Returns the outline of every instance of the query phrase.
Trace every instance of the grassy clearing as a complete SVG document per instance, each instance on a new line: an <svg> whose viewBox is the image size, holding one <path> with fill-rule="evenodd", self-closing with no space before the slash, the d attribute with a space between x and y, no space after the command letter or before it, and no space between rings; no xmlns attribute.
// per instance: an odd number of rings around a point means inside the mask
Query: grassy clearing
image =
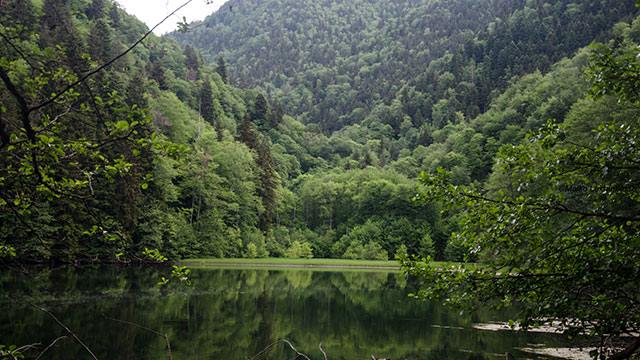
<svg viewBox="0 0 640 360"><path fill-rule="evenodd" d="M179 262L187 266L199 268L214 267L262 268L318 268L341 269L367 269L400 270L400 263L396 261L365 260L335 259L303 259L269 258L251 259L241 258L228 258L224 259L218 258L195 258L193 259L185 259ZM455 264L447 262L432 263L437 266L445 266Z"/></svg>

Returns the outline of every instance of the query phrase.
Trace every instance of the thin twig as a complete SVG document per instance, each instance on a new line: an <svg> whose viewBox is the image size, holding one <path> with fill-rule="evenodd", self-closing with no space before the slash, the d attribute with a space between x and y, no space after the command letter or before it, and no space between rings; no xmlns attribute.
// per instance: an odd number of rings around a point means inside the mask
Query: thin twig
<svg viewBox="0 0 640 360"><path fill-rule="evenodd" d="M252 360L256 359L262 355L271 348L281 342L282 342L288 345L296 354L296 359L299 357L303 357L304 359L311 360L307 355L298 351L289 340L285 339L279 339L270 344L251 358L250 360ZM326 353L325 355L325 360L326 358ZM322 347L321 350L322 352Z"/></svg>
<svg viewBox="0 0 640 360"><path fill-rule="evenodd" d="M164 338L166 342L168 355L168 360L172 360L172 352L170 343L169 338L165 333L162 333L158 331L136 323L124 320L117 319L115 318L105 317L106 319L117 322L126 324L140 328L144 330L146 330Z"/></svg>
<svg viewBox="0 0 640 360"><path fill-rule="evenodd" d="M328 360L327 354L326 353L322 347L322 343L320 343L319 346L319 348L323 355L324 360Z"/></svg>
<svg viewBox="0 0 640 360"><path fill-rule="evenodd" d="M99 360L96 356L86 344L72 331L64 324L52 313L46 309L35 304L31 303L32 306L46 313L52 317L56 322L59 325L67 331L85 350L91 355L94 360Z"/></svg>
<svg viewBox="0 0 640 360"><path fill-rule="evenodd" d="M50 129L57 124L58 121L71 112L73 106L71 105L63 112L57 115L44 127L35 131L38 135L39 134L46 131Z"/></svg>
<svg viewBox="0 0 640 360"><path fill-rule="evenodd" d="M61 340L67 337L68 336L62 336L57 338L42 351L35 359L36 360L40 359L44 353L45 353L54 345L60 340Z"/></svg>
<svg viewBox="0 0 640 360"><path fill-rule="evenodd" d="M303 353L299 352L293 345L291 342L286 339L282 339L282 341L288 345L297 355L302 357L308 360L311 360L308 356Z"/></svg>
<svg viewBox="0 0 640 360"><path fill-rule="evenodd" d="M281 340L276 340L263 349L251 358L250 360L254 360L258 358L265 353L271 348L281 342Z"/></svg>
<svg viewBox="0 0 640 360"><path fill-rule="evenodd" d="M37 347L43 345L40 343L33 343L35 344L30 344L19 347L14 350L16 352L21 352L29 350Z"/></svg>

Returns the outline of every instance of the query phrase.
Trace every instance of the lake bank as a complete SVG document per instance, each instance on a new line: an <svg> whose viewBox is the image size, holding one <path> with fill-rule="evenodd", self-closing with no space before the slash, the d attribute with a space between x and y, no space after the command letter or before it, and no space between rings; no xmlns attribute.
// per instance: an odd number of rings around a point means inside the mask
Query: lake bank
<svg viewBox="0 0 640 360"><path fill-rule="evenodd" d="M294 269L333 270L355 270L378 271L401 271L400 262L392 260L385 261L379 260L325 259L327 258L307 259L266 258L194 258L192 259L184 259L177 261L178 264L187 266L191 268L227 268L250 269ZM476 264L447 262L431 262L432 265L438 267L448 267L454 265L459 265L469 269L477 266Z"/></svg>
<svg viewBox="0 0 640 360"><path fill-rule="evenodd" d="M345 270L371 270L400 271L400 264L396 261L366 260L334 259L297 259L275 258L261 258L257 259L237 258L198 258L194 259L185 259L178 261L182 265L198 268L222 268L226 267L235 268L275 268L316 269Z"/></svg>

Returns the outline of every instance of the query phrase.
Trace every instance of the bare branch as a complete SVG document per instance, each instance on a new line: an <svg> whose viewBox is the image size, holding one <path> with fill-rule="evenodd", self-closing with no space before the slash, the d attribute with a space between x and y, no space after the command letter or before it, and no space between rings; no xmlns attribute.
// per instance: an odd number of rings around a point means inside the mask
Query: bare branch
<svg viewBox="0 0 640 360"><path fill-rule="evenodd" d="M534 210L554 210L575 215L579 215L583 217L598 218L620 221L640 222L640 216L620 216L606 213L583 210L573 209L563 204L550 204L530 202L524 203L519 203L508 200L497 200L478 194L467 191L462 191L459 195L470 199L492 203L513 206L526 206Z"/></svg>
<svg viewBox="0 0 640 360"><path fill-rule="evenodd" d="M296 358L301 357L305 358L303 359L311 360L307 355L298 351L289 340L285 339L279 339L270 344L251 358L251 360L254 360L265 354L266 352L274 346L282 342L283 343L287 344L296 354ZM320 348L322 352L322 350L321 345L320 343ZM325 360L326 358L326 353L325 355ZM324 355L324 350L323 353Z"/></svg>
<svg viewBox="0 0 640 360"><path fill-rule="evenodd" d="M126 324L137 327L155 334L159 336L164 338L167 346L168 358L170 360L172 360L172 352L170 343L169 338L166 334L133 322L107 317L106 318L106 319L117 322Z"/></svg>
<svg viewBox="0 0 640 360"><path fill-rule="evenodd" d="M326 353L322 347L322 343L320 343L319 346L319 348L323 355L324 360L328 360L327 354Z"/></svg>
<svg viewBox="0 0 640 360"><path fill-rule="evenodd" d="M65 111L55 116L46 126L38 130L35 132L39 134L46 131L50 129L54 126L65 116L70 113L73 107L71 104Z"/></svg>
<svg viewBox="0 0 640 360"><path fill-rule="evenodd" d="M37 305L31 303L32 306L46 313L54 319L56 323L66 330L91 356L94 360L99 360L96 356L86 344L72 331L64 324L52 313L46 309Z"/></svg>
<svg viewBox="0 0 640 360"><path fill-rule="evenodd" d="M0 67L0 78L4 83L6 87L15 99L17 104L20 111L21 119L23 126L31 143L36 143L36 136L29 119L30 110L24 97L18 90L14 83L12 81L7 72L4 68Z"/></svg>
<svg viewBox="0 0 640 360"><path fill-rule="evenodd" d="M297 355L304 358L308 360L311 360L308 356L303 353L299 352L293 345L291 342L286 339L282 339L282 341L288 345Z"/></svg>
<svg viewBox="0 0 640 360"><path fill-rule="evenodd" d="M52 347L60 340L64 339L68 336L62 336L57 338L44 349L35 359L36 360L40 359L44 353L45 353Z"/></svg>
<svg viewBox="0 0 640 360"><path fill-rule="evenodd" d="M36 348L41 345L43 344L39 343L33 343L35 344L30 344L19 347L14 350L17 352L21 352L30 350Z"/></svg>

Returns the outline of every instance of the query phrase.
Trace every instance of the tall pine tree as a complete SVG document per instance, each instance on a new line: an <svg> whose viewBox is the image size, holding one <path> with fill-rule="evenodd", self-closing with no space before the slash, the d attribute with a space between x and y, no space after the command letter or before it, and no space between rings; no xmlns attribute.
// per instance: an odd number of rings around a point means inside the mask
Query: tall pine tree
<svg viewBox="0 0 640 360"><path fill-rule="evenodd" d="M43 15L40 20L41 29L40 36L42 45L52 47L60 46L65 50L68 65L77 73L88 71L88 63L84 58L85 46L73 22L69 3L65 0L45 0L43 6Z"/></svg>
<svg viewBox="0 0 640 360"><path fill-rule="evenodd" d="M91 5L87 8L85 12L88 18L92 20L94 20L102 18L105 14L105 0L93 0Z"/></svg>
<svg viewBox="0 0 640 360"><path fill-rule="evenodd" d="M217 60L217 64L216 71L221 77L224 83L227 84L228 82L228 76L226 62L222 56L219 56Z"/></svg>
<svg viewBox="0 0 640 360"><path fill-rule="evenodd" d="M210 80L206 78L203 83L201 87L199 97L200 109L200 113L203 119L215 127L219 141L223 139L223 129L221 125L220 120L216 118L216 114L215 109L213 103L213 96L211 84Z"/></svg>
<svg viewBox="0 0 640 360"><path fill-rule="evenodd" d="M184 54L186 58L186 63L188 74L187 72L187 77L190 81L194 81L198 79L201 63L198 55L194 48L190 45L186 45L184 50Z"/></svg>

